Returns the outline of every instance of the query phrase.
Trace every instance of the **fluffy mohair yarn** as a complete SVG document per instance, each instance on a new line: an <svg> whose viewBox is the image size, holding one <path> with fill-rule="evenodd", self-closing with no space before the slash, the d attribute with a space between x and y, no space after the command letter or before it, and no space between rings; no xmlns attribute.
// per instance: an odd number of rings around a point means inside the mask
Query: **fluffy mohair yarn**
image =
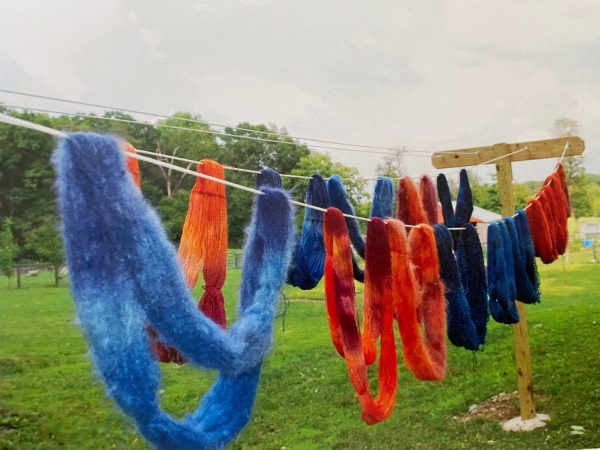
<svg viewBox="0 0 600 450"><path fill-rule="evenodd" d="M394 196L394 185L392 179L388 177L378 177L375 185L373 198L370 215L372 217L387 218L392 216Z"/></svg>
<svg viewBox="0 0 600 450"><path fill-rule="evenodd" d="M444 174L437 175L437 187L439 199L442 207L442 211L444 219L444 224L448 227L462 227L462 225L470 221L473 211L473 200L467 171L461 168L459 187L457 197L456 208L453 207L450 189L446 178Z"/></svg>
<svg viewBox="0 0 600 450"><path fill-rule="evenodd" d="M140 432L154 447L162 449L216 449L225 447L246 426L251 414L263 359L271 347L273 319L291 255L293 240L293 212L287 195L279 190L263 188L263 195L257 197L245 250L238 319L227 332L198 310L186 284L174 247L170 244L155 212L145 201L127 173L123 153L113 138L92 134L77 133L67 136L53 156L57 177L59 205L67 261L78 318L90 348L95 365L108 393L126 414L134 419ZM202 399L197 409L179 421L160 410L158 392L160 379L158 363L153 356L146 331L146 324L151 324L163 336L181 351L190 363L220 371L216 381Z"/></svg>
<svg viewBox="0 0 600 450"><path fill-rule="evenodd" d="M478 350L480 345L480 341L474 321L472 320L470 307L462 283L457 263L453 251L453 241L451 233L444 225L439 224L434 226L435 235L440 267L440 273L446 288L445 293L445 297L447 301L447 329L448 337L453 345L470 350Z"/></svg>
<svg viewBox="0 0 600 450"><path fill-rule="evenodd" d="M380 218L374 218L369 224L367 240L370 232L377 253L373 259L367 253L365 284L366 299L365 314L365 321L378 321L379 325L371 324L373 328L361 337L356 314L356 301L353 281L350 243L344 217L341 211L335 208L329 208L325 214L324 225L324 234L326 251L325 278L326 306L331 336L338 353L345 358L351 382L362 406L362 418L368 424L375 424L389 417L394 407L397 387L397 359L393 328L393 307L390 296L386 291L390 276L389 253L385 254L386 239L385 224ZM372 332L375 327L379 328L381 339L381 352L378 370L379 386L379 393L375 399L370 392L363 343L374 338ZM379 254L378 250L383 250L383 254ZM388 257L388 263L383 262ZM370 326L365 323L366 329ZM374 318L375 313L379 319Z"/></svg>
<svg viewBox="0 0 600 450"><path fill-rule="evenodd" d="M404 223L411 225L415 225L423 223L429 223L418 191L410 177L402 177L399 181L397 195L397 210L396 217Z"/></svg>
<svg viewBox="0 0 600 450"><path fill-rule="evenodd" d="M547 216L543 205L535 197L528 202L528 208L525 210L530 227L531 234L534 246L535 255L539 257L544 264L549 264L555 261L558 257Z"/></svg>
<svg viewBox="0 0 600 450"><path fill-rule="evenodd" d="M488 296L488 292L484 259L484 255L478 233L474 225L470 223L465 223L459 235L456 252L456 258L461 278L462 285L466 292L466 296L470 311L470 315L475 327L478 339L477 344L480 346L484 344L487 331L487 324L489 319Z"/></svg>
<svg viewBox="0 0 600 450"><path fill-rule="evenodd" d="M310 290L317 286L324 274L325 252L323 237L323 212L306 207L304 211L304 220L302 226L302 235L296 238L296 244L291 265L288 272L288 283L304 290ZM326 183L320 175L314 174L309 181L306 194L305 203L326 209L329 205L329 197Z"/></svg>
<svg viewBox="0 0 600 450"><path fill-rule="evenodd" d="M172 362L179 364L185 364L185 358L173 347L167 344L152 326L148 326L148 332L152 347L159 361L167 363ZM127 156L126 158L127 168L133 179L134 184L141 190L141 183L139 167L137 159ZM136 153L135 149L131 144L123 143L123 148L126 153Z"/></svg>
<svg viewBox="0 0 600 450"><path fill-rule="evenodd" d="M348 199L339 175L332 175L327 182L327 186L330 202L330 206L339 209L343 214L355 215L354 209ZM353 218L345 218L347 228L350 240L357 254L364 260L365 255L365 250L366 244L362 235L358 221ZM360 267L354 255L352 258L352 267L355 280L360 282L364 282L364 272Z"/></svg>
<svg viewBox="0 0 600 450"><path fill-rule="evenodd" d="M487 241L488 249L488 276L489 306L492 317L499 323L512 324L519 322L519 315L516 306L516 288L515 283L514 260L512 249L512 244L504 221L489 223Z"/></svg>
<svg viewBox="0 0 600 450"><path fill-rule="evenodd" d="M388 238L391 255L392 295L396 318L402 340L404 360L406 365L417 378L423 380L440 380L444 378L446 369L446 303L444 297L444 287L439 275L439 263L433 229L428 224L412 229L407 242L405 225L397 220L389 220L387 224Z"/></svg>
<svg viewBox="0 0 600 450"><path fill-rule="evenodd" d="M438 204L435 187L431 178L424 174L420 179L419 188L420 197L430 225L438 224Z"/></svg>
<svg viewBox="0 0 600 450"><path fill-rule="evenodd" d="M533 246L525 213L519 209L515 218L509 217L504 219L511 242L514 261L516 295L518 300L524 303L536 303L540 301L539 283L539 279L533 251Z"/></svg>

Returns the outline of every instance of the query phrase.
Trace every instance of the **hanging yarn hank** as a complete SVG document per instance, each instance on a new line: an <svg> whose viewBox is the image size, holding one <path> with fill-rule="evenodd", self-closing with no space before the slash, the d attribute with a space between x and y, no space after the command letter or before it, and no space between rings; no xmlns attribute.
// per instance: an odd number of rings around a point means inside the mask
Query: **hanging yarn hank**
<svg viewBox="0 0 600 450"><path fill-rule="evenodd" d="M523 211L519 209L515 218L507 216L504 220L512 245L514 264L516 295L518 300L524 303L536 303L540 301L539 290L539 279L535 262L531 240L527 223L527 219ZM533 267L529 266L533 263Z"/></svg>
<svg viewBox="0 0 600 450"><path fill-rule="evenodd" d="M461 227L470 220L473 212L473 200L467 171L461 168L459 187L457 197L456 208L453 207L450 189L446 178L444 174L440 174L437 178L437 186L439 199L442 207L442 212L444 219L444 224L448 227Z"/></svg>
<svg viewBox="0 0 600 450"><path fill-rule="evenodd" d="M529 224L534 247L535 255L539 257L544 264L549 264L555 261L558 257L552 236L550 227L543 205L535 197L529 201L525 210Z"/></svg>
<svg viewBox="0 0 600 450"><path fill-rule="evenodd" d="M378 177L374 190L372 203L370 217L374 217L385 218L392 217L393 204L394 198L394 187L392 179L388 177Z"/></svg>
<svg viewBox="0 0 600 450"><path fill-rule="evenodd" d="M446 369L446 305L443 293L444 287L440 278L438 257L433 229L427 225L413 228L407 240L405 227L403 223L397 220L388 220L387 225L389 246L391 254L392 296L396 318L403 345L403 353L405 364L419 380L440 380L444 378Z"/></svg>
<svg viewBox="0 0 600 450"><path fill-rule="evenodd" d="M186 279L191 289L195 285L201 269L204 281L204 292L198 304L200 310L222 327L226 329L226 315L222 290L226 276L228 244L227 213L227 207L225 189L224 185L198 176L191 192L188 209L183 228L179 249L179 254ZM199 162L197 166L198 172L220 179L224 179L224 170L222 165L212 160L204 159Z"/></svg>
<svg viewBox="0 0 600 450"><path fill-rule="evenodd" d="M426 213L429 225L433 225L438 223L438 204L435 187L430 177L424 174L420 179L419 188L420 197L422 201L423 207Z"/></svg>
<svg viewBox="0 0 600 450"><path fill-rule="evenodd" d="M302 235L296 239L296 244L291 265L288 272L288 283L304 290L310 290L317 286L323 276L325 260L325 251L323 239L323 211L306 208L304 212L304 220L302 226ZM329 205L329 197L326 183L320 175L314 174L309 181L306 194L305 203L326 209Z"/></svg>
<svg viewBox="0 0 600 450"><path fill-rule="evenodd" d="M478 350L480 345L480 340L474 322L471 317L471 311L466 296L455 257L453 251L453 241L451 233L443 224L434 225L437 249L439 257L440 271L441 276L446 288L445 293L445 297L447 301L447 331L449 339L455 346L462 347L469 350Z"/></svg>
<svg viewBox="0 0 600 450"><path fill-rule="evenodd" d="M456 252L456 258L461 278L462 285L465 289L471 318L475 326L479 347L484 344L487 332L487 324L489 319L488 298L488 293L484 260L484 256L478 232L473 224L469 223L465 223L464 228L459 235Z"/></svg>
<svg viewBox="0 0 600 450"><path fill-rule="evenodd" d="M499 323L512 324L519 322L519 316L516 304L516 293L514 263L514 258L512 252L512 243L508 235L508 231L504 221L489 223L487 240L488 250L488 276L489 306L492 317Z"/></svg>
<svg viewBox="0 0 600 450"><path fill-rule="evenodd" d="M354 209L348 199L339 175L332 175L327 182L327 186L330 202L330 206L338 209L345 214L351 215L355 215ZM349 237L356 252L363 260L365 256L365 249L366 245L362 235L358 221L354 218L346 217L345 219ZM355 280L360 282L364 282L364 271L360 268L356 259L353 254L352 259L352 267Z"/></svg>
<svg viewBox="0 0 600 450"><path fill-rule="evenodd" d="M148 333L150 337L152 347L159 361L164 362L173 362L177 364L185 364L185 358L173 347L167 344L160 336L152 326L148 326ZM134 184L140 189L141 185L140 174L138 160L130 157L126 157L126 162L127 168L133 179ZM126 153L136 153L135 147L128 143L123 143L122 147Z"/></svg>
<svg viewBox="0 0 600 450"><path fill-rule="evenodd" d="M341 211L336 208L329 208L325 214L324 223L324 236L326 252L325 277L326 306L331 336L337 352L345 358L351 382L359 398L362 408L361 416L367 424L373 424L386 419L394 408L397 385L397 360L393 329L393 306L384 286L371 286L371 283L378 284L390 276L390 265L378 261L375 268L370 267L374 258L369 257L367 261L365 281L365 291L368 292L365 321L371 321L372 328L362 337L357 323L354 285L353 280L350 243L344 217ZM380 389L377 397L373 398L369 390L363 341L369 342L377 333L376 314L380 319L381 352L378 373ZM368 224L367 239L369 239L369 230L373 230L371 236L379 241L375 244L376 248L386 247L379 239L385 240L385 224L378 217ZM389 253L377 257L382 258L389 257Z"/></svg>
<svg viewBox="0 0 600 450"><path fill-rule="evenodd" d="M559 174L556 171L546 178L541 195L546 191L550 201L549 201L555 223L553 229L556 234L556 248L558 255L563 255L567 249L568 241L568 220L569 208L565 193L562 187Z"/></svg>
<svg viewBox="0 0 600 450"><path fill-rule="evenodd" d="M221 449L232 441L248 422L251 414L263 359L271 346L273 318L291 254L293 239L292 209L287 194L281 191L264 188L256 203L245 249L243 277L246 289L242 290L238 319L228 332L209 319L194 306L174 249L168 240L156 214L145 201L126 172L124 157L114 139L90 133L78 133L67 136L53 156L57 177L60 216L62 221L66 256L78 318L89 345L94 362L108 393L125 413L134 419L139 430L154 447L174 449ZM146 331L148 323L177 347L192 364L219 370L220 374L195 411L179 421L160 410L157 392L160 386L159 367L150 348Z"/></svg>
<svg viewBox="0 0 600 450"><path fill-rule="evenodd" d="M399 180L397 196L397 212L396 217L406 224L413 225L424 223L428 223L428 219L423 206L419 193L410 177L403 177Z"/></svg>

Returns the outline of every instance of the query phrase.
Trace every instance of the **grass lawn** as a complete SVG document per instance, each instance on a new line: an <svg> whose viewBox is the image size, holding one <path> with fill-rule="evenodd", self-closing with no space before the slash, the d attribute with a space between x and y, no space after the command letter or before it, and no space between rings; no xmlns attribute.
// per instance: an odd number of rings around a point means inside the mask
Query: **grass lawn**
<svg viewBox="0 0 600 450"><path fill-rule="evenodd" d="M564 269L560 261L541 269L543 296L541 305L528 306L535 391L546 398L538 403L538 410L552 416L548 426L530 433L504 433L496 421L477 419L463 423L452 418L466 412L471 404L478 403L500 392L511 392L517 389L512 354L512 332L510 327L491 322L485 350L476 354L450 346L448 377L441 383L417 381L404 367L400 368L396 410L386 422L369 427L360 420L360 410L347 377L344 361L336 354L330 341L323 302L322 290L307 292L285 289L291 301L285 319L285 332L278 317L274 348L265 365L256 406L250 423L231 448L292 449L334 448L367 449L536 449L547 448L578 449L600 447L600 266L589 263L590 254L581 252L572 254L572 263ZM133 426L108 400L93 373L84 340L74 320L74 306L66 287L53 288L51 274L36 278L24 278L24 289L6 288L6 279L0 279L0 449L143 449L148 448ZM193 408L214 377L214 373L206 373L187 366L164 365L162 404L177 416ZM239 271L230 271L226 288L230 318L234 311ZM585 427L584 435L570 435L572 424Z"/></svg>

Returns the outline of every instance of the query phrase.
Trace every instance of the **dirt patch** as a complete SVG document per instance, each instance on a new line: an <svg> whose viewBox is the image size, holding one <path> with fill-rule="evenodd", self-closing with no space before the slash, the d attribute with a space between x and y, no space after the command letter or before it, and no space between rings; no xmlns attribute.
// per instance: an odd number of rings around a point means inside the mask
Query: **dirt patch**
<svg viewBox="0 0 600 450"><path fill-rule="evenodd" d="M464 423L477 418L492 420L505 421L518 415L519 406L518 401L518 391L510 393L500 393L492 397L477 405L471 405L468 412L460 416L453 417L454 420ZM542 402L548 399L546 396L534 395L536 402Z"/></svg>

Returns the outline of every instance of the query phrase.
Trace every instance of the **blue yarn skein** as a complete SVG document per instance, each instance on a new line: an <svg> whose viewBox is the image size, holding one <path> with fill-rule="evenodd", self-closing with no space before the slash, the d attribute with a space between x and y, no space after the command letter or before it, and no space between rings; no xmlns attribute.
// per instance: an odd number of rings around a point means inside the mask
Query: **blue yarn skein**
<svg viewBox="0 0 600 450"><path fill-rule="evenodd" d="M348 199L340 178L338 175L333 175L327 180L327 185L330 201L330 206L335 207L342 211L344 214L355 215L354 209ZM357 219L345 217L350 239L354 248L361 258L364 259L365 255L365 241L361 233Z"/></svg>
<svg viewBox="0 0 600 450"><path fill-rule="evenodd" d="M258 189L265 186L282 189L283 187L282 179L279 173L273 169L269 168L263 168L260 172L256 177L256 185Z"/></svg>
<svg viewBox="0 0 600 450"><path fill-rule="evenodd" d="M512 252L512 246L506 225L502 222L489 223L487 240L488 250L488 266L487 270L488 276L489 307L492 316L498 323L513 324L519 322L519 316L515 301L516 297L516 292L514 272L514 258Z"/></svg>
<svg viewBox="0 0 600 450"><path fill-rule="evenodd" d="M523 271L522 276L516 276L517 296L518 300L524 303L536 303L540 302L540 280L535 257L534 248L528 221L525 210L518 210L513 221L523 260Z"/></svg>
<svg viewBox="0 0 600 450"><path fill-rule="evenodd" d="M393 213L394 191L394 184L390 177L378 177L375 187L374 192L370 216L382 218L392 217Z"/></svg>
<svg viewBox="0 0 600 450"><path fill-rule="evenodd" d="M458 266L461 278L462 284L466 292L466 297L469 305L471 316L479 341L479 345L483 345L485 341L487 330L487 324L489 319L488 300L488 296L483 252L480 240L476 228L473 224L467 222L463 226L466 228L460 232L457 245L456 256Z"/></svg>
<svg viewBox="0 0 600 450"><path fill-rule="evenodd" d="M330 206L335 207L342 211L344 214L355 215L355 211L348 199L344 188L338 175L332 175L327 182L327 186L330 202ZM365 256L365 249L366 245L357 220L353 218L345 218L350 240L355 250L363 260ZM354 279L360 282L364 282L364 271L360 268L353 254L352 260Z"/></svg>
<svg viewBox="0 0 600 450"><path fill-rule="evenodd" d="M462 347L469 350L479 350L480 340L475 325L472 319L468 301L464 290L456 261L453 252L453 241L451 233L444 225L437 224L433 226L435 234L440 266L440 275L446 287L445 295L447 302L447 333L450 340L455 346Z"/></svg>
<svg viewBox="0 0 600 450"><path fill-rule="evenodd" d="M324 273L325 255L326 257L323 236L323 212L307 208L305 210L301 237L296 236L296 244L288 274L287 283L305 290L313 289L320 281ZM310 180L307 189L305 203L317 206L326 209L329 205L329 197L326 183L320 175L314 174Z"/></svg>
<svg viewBox="0 0 600 450"><path fill-rule="evenodd" d="M292 210L287 195L281 191L264 188L265 195L257 197L244 258L244 274L238 320L228 333L198 311L185 283L175 250L168 240L156 214L143 198L126 171L124 157L118 143L112 138L95 134L75 133L65 139L52 157L57 174L58 197L67 260L78 317L90 348L94 362L109 394L125 412L135 420L140 431L153 446L163 449L222 449L239 433L249 420L256 393L262 361L271 344L272 321L291 252L293 231ZM221 370L219 377L203 398L196 411L179 422L160 410L157 393L160 381L158 363L152 353L147 333L147 324L152 325L187 357L191 363Z"/></svg>
<svg viewBox="0 0 600 450"><path fill-rule="evenodd" d="M470 220L473 212L473 200L467 171L461 168L460 175L460 179L459 190L457 196L456 208L453 207L451 194L445 174L438 175L437 182L438 197L441 203L444 220L444 224L448 227L461 227Z"/></svg>

